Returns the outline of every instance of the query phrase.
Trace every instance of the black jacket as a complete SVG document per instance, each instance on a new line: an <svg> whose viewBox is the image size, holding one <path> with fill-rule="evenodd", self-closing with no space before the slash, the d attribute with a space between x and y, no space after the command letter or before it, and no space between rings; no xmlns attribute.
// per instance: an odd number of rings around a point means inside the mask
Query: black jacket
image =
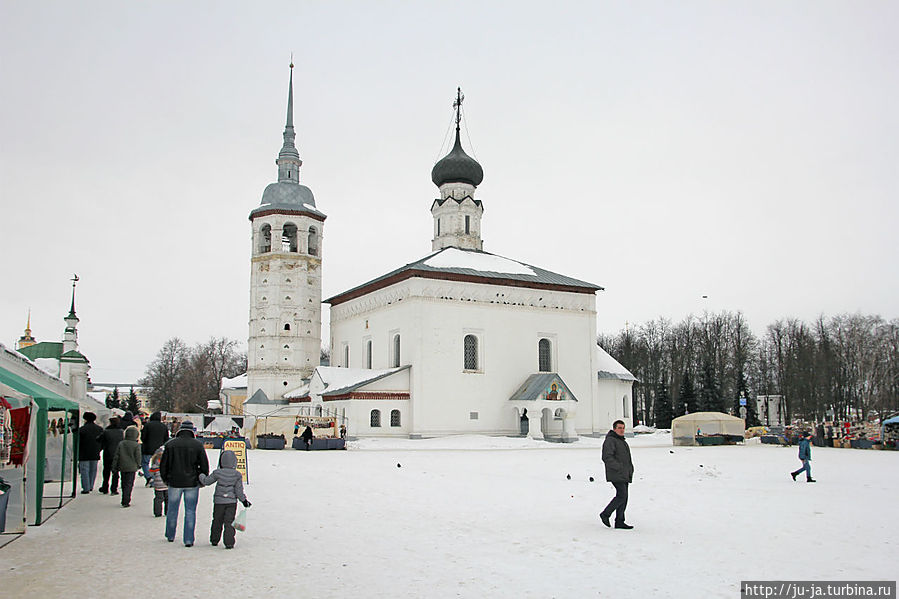
<svg viewBox="0 0 899 599"><path fill-rule="evenodd" d="M165 448L160 463L160 475L162 479L169 487L182 488L199 487L199 474L209 474L209 468L207 456L203 444L195 438L190 431L185 430L179 432L177 436L165 444Z"/></svg>
<svg viewBox="0 0 899 599"><path fill-rule="evenodd" d="M634 469L629 448L625 438L610 430L607 435L602 448L602 459L605 465L606 481L614 483L628 483L632 482Z"/></svg>
<svg viewBox="0 0 899 599"><path fill-rule="evenodd" d="M99 440L99 436L103 434L103 429L94 422L86 422L78 429L79 441L79 461L95 461L100 459L101 446Z"/></svg>
<svg viewBox="0 0 899 599"><path fill-rule="evenodd" d="M144 455L151 455L170 438L167 426L162 423L158 412L151 415L149 422L144 426L141 432L141 453Z"/></svg>
<svg viewBox="0 0 899 599"><path fill-rule="evenodd" d="M124 438L124 430L117 425L109 424L97 438L103 453L103 460L105 465L110 465L116 453L118 445Z"/></svg>

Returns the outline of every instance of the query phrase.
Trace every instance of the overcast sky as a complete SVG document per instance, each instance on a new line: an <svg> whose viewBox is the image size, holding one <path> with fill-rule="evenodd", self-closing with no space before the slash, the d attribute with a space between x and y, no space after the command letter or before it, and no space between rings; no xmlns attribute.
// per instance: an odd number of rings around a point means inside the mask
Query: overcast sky
<svg viewBox="0 0 899 599"><path fill-rule="evenodd" d="M466 150L483 164L484 250L601 285L597 300L599 332L610 333L663 315L675 320L707 310L742 311L758 334L779 317L814 318L848 311L898 317L897 177L899 173L899 2L463 2L0 2L0 191L2 195L0 341L12 349L30 310L33 333L39 340L60 341L70 300L72 273L80 276L77 298L81 349L91 361L94 382L136 382L165 340L176 335L191 344L219 335L247 342L251 210L259 205L264 187L274 181L285 116L290 54L294 52L295 120L302 175L324 213L323 294L324 299L429 254L432 233L430 169L441 154L457 85L465 92Z"/></svg>

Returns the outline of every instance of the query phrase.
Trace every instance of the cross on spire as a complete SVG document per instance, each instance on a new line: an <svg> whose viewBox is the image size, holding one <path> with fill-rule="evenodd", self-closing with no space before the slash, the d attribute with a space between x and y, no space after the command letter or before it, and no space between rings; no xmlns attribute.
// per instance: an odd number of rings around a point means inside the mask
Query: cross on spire
<svg viewBox="0 0 899 599"><path fill-rule="evenodd" d="M456 127L457 133L460 129L461 113L462 103L464 100L464 94L462 94L460 87L457 87L457 95L452 107L456 109Z"/></svg>

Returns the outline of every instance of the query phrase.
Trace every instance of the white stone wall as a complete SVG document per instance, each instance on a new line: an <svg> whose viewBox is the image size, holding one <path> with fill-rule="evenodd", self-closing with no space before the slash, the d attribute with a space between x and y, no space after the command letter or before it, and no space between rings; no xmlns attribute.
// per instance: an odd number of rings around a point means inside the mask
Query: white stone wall
<svg viewBox="0 0 899 599"><path fill-rule="evenodd" d="M350 345L350 367L364 367L364 339L371 338L374 351L372 368L389 367L391 333L397 329L401 335L401 364L412 364L410 384L412 398L410 432L426 436L467 432L495 434L516 434L520 428L509 398L529 375L538 372L538 342L542 337L552 340L553 367L578 399L575 422L578 432L593 432L595 422L603 422L613 407L598 407L595 356L596 313L594 295L414 278L331 308L332 351L340 351L344 343ZM479 368L474 372L464 372L463 340L467 333L479 337Z"/></svg>
<svg viewBox="0 0 899 599"><path fill-rule="evenodd" d="M301 385L303 378L308 377L319 363L321 340L321 278L323 222L306 216L274 214L253 219L248 352L248 397L261 388L270 399L281 398L284 393ZM280 243L283 230L288 223L297 226L297 251L291 252ZM262 230L265 225L271 226L271 251L262 252ZM317 255L309 255L309 227L315 228L313 243Z"/></svg>
<svg viewBox="0 0 899 599"><path fill-rule="evenodd" d="M442 198L456 198L444 201L442 205L435 201L432 206L433 228L432 250L436 251L448 247L454 247L466 249L483 250L483 244L481 234L481 220L484 209L473 201L474 187L463 183L446 183L440 189ZM468 234L465 229L465 220L467 216L469 220Z"/></svg>

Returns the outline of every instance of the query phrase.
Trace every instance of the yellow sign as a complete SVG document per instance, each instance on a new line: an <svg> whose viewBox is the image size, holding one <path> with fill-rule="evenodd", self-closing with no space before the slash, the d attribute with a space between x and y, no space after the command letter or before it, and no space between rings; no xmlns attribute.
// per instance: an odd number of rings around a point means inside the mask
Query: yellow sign
<svg viewBox="0 0 899 599"><path fill-rule="evenodd" d="M246 451L246 442L242 439L225 439L222 446L222 451L229 450L235 453L237 460L236 468L241 474L244 483L248 483L248 469Z"/></svg>

